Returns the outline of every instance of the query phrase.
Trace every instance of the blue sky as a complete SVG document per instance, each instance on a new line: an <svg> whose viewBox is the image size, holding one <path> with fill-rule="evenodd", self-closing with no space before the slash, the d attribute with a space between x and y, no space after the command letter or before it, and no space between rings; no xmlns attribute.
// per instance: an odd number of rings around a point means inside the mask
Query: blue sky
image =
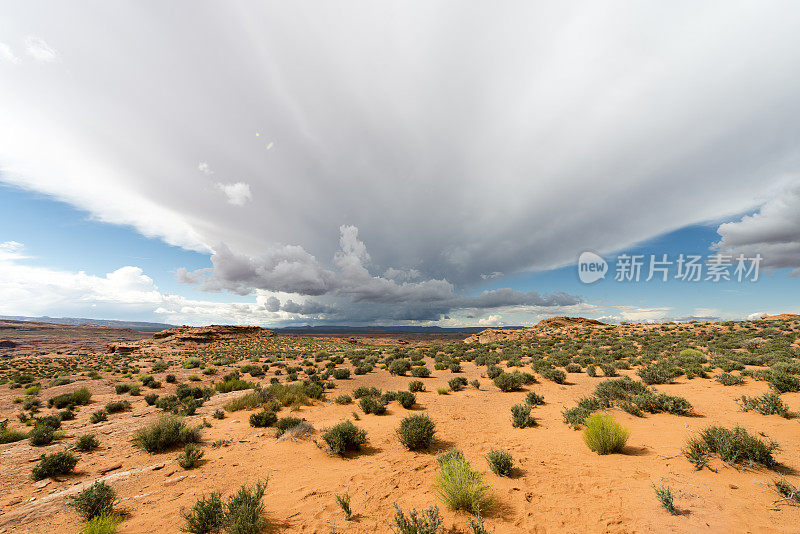
<svg viewBox="0 0 800 534"><path fill-rule="evenodd" d="M144 9L134 0L113 4L16 3L0 23L0 314L82 316L189 324L434 324L442 326L528 324L553 315L581 315L613 321L655 321L696 316L735 318L794 311L800 260L800 69L800 9L794 2L742 2L712 9L679 0L666 7L651 3L520 3L478 8L435 1L386 9L375 3L205 1L175 0L168 9ZM708 254L712 245L722 254L763 257L758 283L616 283L611 277L588 286L577 281L575 263L582 251L597 252L613 264L616 254Z"/></svg>

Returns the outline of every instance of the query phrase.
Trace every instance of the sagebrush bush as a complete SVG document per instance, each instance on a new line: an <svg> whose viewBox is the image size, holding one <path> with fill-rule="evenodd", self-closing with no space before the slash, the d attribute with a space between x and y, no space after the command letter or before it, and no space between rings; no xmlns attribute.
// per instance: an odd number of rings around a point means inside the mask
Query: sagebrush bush
<svg viewBox="0 0 800 534"><path fill-rule="evenodd" d="M334 426L323 433L321 437L328 445L332 453L342 455L346 452L359 450L367 442L367 434L365 430L359 428L350 421L345 421Z"/></svg>
<svg viewBox="0 0 800 534"><path fill-rule="evenodd" d="M537 406L545 404L545 401L543 396L534 392L529 392L526 396L526 401L529 405L533 406Z"/></svg>
<svg viewBox="0 0 800 534"><path fill-rule="evenodd" d="M187 443L184 448L181 454L178 458L177 461L180 467L184 469L190 469L196 467L204 455L204 453L200 447L193 443Z"/></svg>
<svg viewBox="0 0 800 534"><path fill-rule="evenodd" d="M402 420L399 427L396 432L401 443L410 450L428 449L431 445L433 441L435 433L435 424L426 414L419 414L406 417Z"/></svg>
<svg viewBox="0 0 800 534"><path fill-rule="evenodd" d="M204 495L199 498L188 512L183 512L184 524L182 528L183 531L191 534L213 534L221 531L225 525L225 512L223 503L221 497L221 493L215 492L208 495Z"/></svg>
<svg viewBox="0 0 800 534"><path fill-rule="evenodd" d="M486 457L491 470L496 474L500 476L509 477L511 474L513 467L513 456L508 452L501 449L491 449Z"/></svg>
<svg viewBox="0 0 800 534"><path fill-rule="evenodd" d="M786 418L790 417L790 412L788 406L783 401L777 393L766 393L758 397L751 397L743 396L735 400L740 406L743 412L752 410L764 415L771 415L776 414Z"/></svg>
<svg viewBox="0 0 800 534"><path fill-rule="evenodd" d="M420 392L425 391L425 387L423 382L418 380L414 380L410 382L409 383L408 390L413 393L416 392Z"/></svg>
<svg viewBox="0 0 800 534"><path fill-rule="evenodd" d="M102 481L95 481L91 486L87 487L70 499L68 506L72 507L82 515L84 519L88 521L95 517L105 514L111 514L116 496L116 491L110 486Z"/></svg>
<svg viewBox="0 0 800 534"><path fill-rule="evenodd" d="M42 446L52 443L55 438L55 431L51 426L45 425L36 425L28 434L28 439L30 444L34 446Z"/></svg>
<svg viewBox="0 0 800 534"><path fill-rule="evenodd" d="M442 520L438 507L433 506L419 513L413 508L411 508L407 517L395 502L394 506L396 510L393 529L398 534L438 534Z"/></svg>
<svg viewBox="0 0 800 534"><path fill-rule="evenodd" d="M535 418L530 416L531 406L526 404L519 404L511 407L511 412L512 426L516 428L524 428L534 426L537 424Z"/></svg>
<svg viewBox="0 0 800 534"><path fill-rule="evenodd" d="M501 372L501 374L497 375L493 380L496 386L503 392L510 392L519 390L523 385L521 376L516 373L509 373Z"/></svg>
<svg viewBox="0 0 800 534"><path fill-rule="evenodd" d="M630 433L614 420L611 415L598 413L593 413L586 418L585 423L586 428L583 434L583 438L589 449L602 455L619 452L623 449Z"/></svg>
<svg viewBox="0 0 800 534"><path fill-rule="evenodd" d="M453 510L464 510L475 515L480 515L492 505L494 501L491 489L488 485L484 483L482 475L472 470L468 462L464 458L451 457L442 462L434 484L435 489L440 498Z"/></svg>
<svg viewBox="0 0 800 534"><path fill-rule="evenodd" d="M724 372L716 376L715 380L725 386L740 385L744 383L744 377L742 376L733 375L726 372Z"/></svg>
<svg viewBox="0 0 800 534"><path fill-rule="evenodd" d="M283 417L277 420L275 426L277 430L276 437L280 437L288 430L303 422L301 418L289 416Z"/></svg>
<svg viewBox="0 0 800 534"><path fill-rule="evenodd" d="M47 455L41 455L39 464L32 469L31 478L35 481L54 476L71 473L78 461L78 457L67 451L61 451Z"/></svg>
<svg viewBox="0 0 800 534"><path fill-rule="evenodd" d="M402 407L406 409L412 408L416 402L416 396L412 392L406 391L398 391L396 396L397 400Z"/></svg>
<svg viewBox="0 0 800 534"><path fill-rule="evenodd" d="M660 487L653 486L657 497L662 507L669 513L674 515L678 513L674 505L674 496L671 488L667 485L662 484Z"/></svg>
<svg viewBox="0 0 800 534"><path fill-rule="evenodd" d="M277 421L277 414L273 411L264 409L260 412L255 413L251 414L249 418L249 422L251 426L259 428L268 427L274 425Z"/></svg>
<svg viewBox="0 0 800 534"><path fill-rule="evenodd" d="M193 429L188 427L181 418L173 415L163 415L156 421L137 430L133 439L133 443L148 452L152 453L166 450L180 444L197 442L200 438L198 429Z"/></svg>
<svg viewBox="0 0 800 534"><path fill-rule="evenodd" d="M386 404L383 399L378 399L372 396L361 397L359 404L362 410L366 414L372 414L381 415L386 412Z"/></svg>
<svg viewBox="0 0 800 534"><path fill-rule="evenodd" d="M230 534L260 534L267 526L267 521L264 515L264 507L262 501L266 486L266 482L256 484L252 489L243 485L237 492L229 497L226 503L222 502L220 493L212 493L208 496L204 495L196 501L191 510L182 514L184 520L183 531L192 534L210 534L219 532L223 530Z"/></svg>
<svg viewBox="0 0 800 534"><path fill-rule="evenodd" d="M716 426L712 426L701 431L699 435L699 446L704 446L708 453L717 454L725 463L732 464L750 462L771 468L777 465L771 453L779 448L776 442L770 441L763 441L748 433L744 428L737 426L732 429Z"/></svg>
<svg viewBox="0 0 800 534"><path fill-rule="evenodd" d="M74 449L83 452L89 452L94 450L99 447L99 442L94 434L84 434L78 438Z"/></svg>

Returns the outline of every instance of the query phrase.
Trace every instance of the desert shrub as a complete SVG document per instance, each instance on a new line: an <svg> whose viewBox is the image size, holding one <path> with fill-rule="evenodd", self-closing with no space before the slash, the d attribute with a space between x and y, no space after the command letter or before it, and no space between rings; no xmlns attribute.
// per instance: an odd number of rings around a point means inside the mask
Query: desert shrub
<svg viewBox="0 0 800 534"><path fill-rule="evenodd" d="M593 413L586 418L585 422L586 428L583 434L583 438L589 449L602 455L612 453L620 452L626 443L629 436L629 432L616 422L611 415L598 413Z"/></svg>
<svg viewBox="0 0 800 534"><path fill-rule="evenodd" d="M735 400L740 406L743 412L752 410L764 415L778 414L785 418L790 416L789 408L783 401L777 393L766 393L758 397L751 397L743 396Z"/></svg>
<svg viewBox="0 0 800 534"><path fill-rule="evenodd" d="M177 379L175 375L173 374L167 374L165 377L165 381L168 383L173 383L177 382Z"/></svg>
<svg viewBox="0 0 800 534"><path fill-rule="evenodd" d="M772 481L772 488L785 499L796 503L800 503L800 491L792 484L784 478Z"/></svg>
<svg viewBox="0 0 800 534"><path fill-rule="evenodd" d="M255 413L251 414L249 418L249 422L251 426L259 428L268 427L274 425L277 421L277 416L275 412L270 410L265 409L260 412Z"/></svg>
<svg viewBox="0 0 800 534"><path fill-rule="evenodd" d="M113 401L106 404L104 408L109 414L123 412L131 410L130 402L126 400L120 401Z"/></svg>
<svg viewBox="0 0 800 534"><path fill-rule="evenodd" d="M511 407L511 412L512 426L516 428L524 428L537 425L535 418L530 416L531 406L524 404L519 404Z"/></svg>
<svg viewBox="0 0 800 534"><path fill-rule="evenodd" d="M342 380L350 378L350 370L348 369L342 368L338 368L333 370L333 377L338 380Z"/></svg>
<svg viewBox="0 0 800 534"><path fill-rule="evenodd" d="M744 377L735 375L725 372L724 372L716 376L715 380L725 386L740 385L744 383Z"/></svg>
<svg viewBox="0 0 800 534"><path fill-rule="evenodd" d="M464 389L468 383L467 379L463 377L459 376L460 377L455 377L449 380L448 383L449 386L452 391L460 391Z"/></svg>
<svg viewBox="0 0 800 534"><path fill-rule="evenodd" d="M360 450L361 446L365 444L367 440L367 435L365 430L359 428L350 421L345 421L334 426L323 433L321 437L328 445L332 453L342 455L348 451L355 451Z"/></svg>
<svg viewBox="0 0 800 534"><path fill-rule="evenodd" d="M187 369L191 369L200 367L202 363L201 359L197 357L188 357L184 362L182 366Z"/></svg>
<svg viewBox="0 0 800 534"><path fill-rule="evenodd" d="M669 513L674 515L678 513L674 505L674 497L671 488L667 485L662 484L660 487L653 486L657 497L662 507Z"/></svg>
<svg viewBox="0 0 800 534"><path fill-rule="evenodd" d="M80 531L80 534L116 534L118 525L122 522L122 518L118 515L112 512L95 516L84 524Z"/></svg>
<svg viewBox="0 0 800 534"><path fill-rule="evenodd" d="M769 385L778 393L792 392L796 392L800 391L800 377L784 373L779 373L773 372L768 381Z"/></svg>
<svg viewBox="0 0 800 534"><path fill-rule="evenodd" d="M193 443L187 443L184 448L181 454L178 458L177 461L180 467L184 469L190 469L197 466L197 465L204 455L204 453L200 447Z"/></svg>
<svg viewBox="0 0 800 534"><path fill-rule="evenodd" d="M604 376L609 377L614 377L618 376L617 368L612 365L607 363L601 363L599 366L603 372Z"/></svg>
<svg viewBox="0 0 800 534"><path fill-rule="evenodd" d="M393 530L398 534L438 534L442 520L437 506L433 506L419 513L413 508L410 509L407 517L395 502L394 506L396 511Z"/></svg>
<svg viewBox="0 0 800 534"><path fill-rule="evenodd" d="M497 375L493 380L496 386L503 392L510 392L519 390L522 385L522 379L520 374L514 373L509 373L501 372L501 374Z"/></svg>
<svg viewBox="0 0 800 534"><path fill-rule="evenodd" d="M221 531L225 525L225 509L221 498L221 494L217 492L213 492L207 496L203 495L196 501L190 511L182 513L184 521L183 531L192 534L213 534Z"/></svg>
<svg viewBox="0 0 800 534"><path fill-rule="evenodd" d="M665 394L656 394L648 392L644 394L635 396L629 401L641 410L650 413L659 413L664 412L679 415L689 415L693 413L693 407L689 401L681 397L673 396Z"/></svg>
<svg viewBox="0 0 800 534"><path fill-rule="evenodd" d="M584 423L586 418L594 412L609 407L609 402L592 396L579 399L577 407L566 409L562 412L564 422L575 429L579 429Z"/></svg>
<svg viewBox="0 0 800 534"><path fill-rule="evenodd" d="M565 371L568 373L581 373L582 371L580 364L576 363L570 363L565 366Z"/></svg>
<svg viewBox="0 0 800 534"><path fill-rule="evenodd" d="M400 358L395 360L390 363L387 369L390 374L404 376L412 367L410 361L404 358Z"/></svg>
<svg viewBox="0 0 800 534"><path fill-rule="evenodd" d="M552 368L548 368L546 369L541 369L540 373L544 379L550 380L558 384L564 384L566 381L566 374L563 370Z"/></svg>
<svg viewBox="0 0 800 534"><path fill-rule="evenodd" d="M432 444L435 432L435 424L426 414L418 414L406 417L402 420L399 427L396 432L401 443L410 450L428 449Z"/></svg>
<svg viewBox="0 0 800 534"><path fill-rule="evenodd" d="M88 404L92 395L88 388L84 387L69 393L58 395L48 400L48 407L54 407L58 409L64 408L68 406L84 405Z"/></svg>
<svg viewBox="0 0 800 534"><path fill-rule="evenodd" d="M8 428L8 420L0 421L0 444L4 444L9 443L20 441L27 437L27 433L11 429Z"/></svg>
<svg viewBox="0 0 800 534"><path fill-rule="evenodd" d="M667 384L671 382L682 373L674 366L664 363L656 363L638 369L637 373L641 378L644 383L649 385L656 384Z"/></svg>
<svg viewBox="0 0 800 534"><path fill-rule="evenodd" d="M470 384L472 386L477 390L481 389L480 388L480 381L477 379L475 379L471 381Z"/></svg>
<svg viewBox="0 0 800 534"><path fill-rule="evenodd" d="M78 457L67 451L61 451L47 455L41 455L39 464L32 469L31 478L35 481L54 476L71 473L78 461Z"/></svg>
<svg viewBox="0 0 800 534"><path fill-rule="evenodd" d="M513 456L508 452L501 449L491 449L486 457L491 470L496 474L500 476L509 477L511 474L513 467Z"/></svg>
<svg viewBox="0 0 800 534"><path fill-rule="evenodd" d="M296 417L289 416L287 417L283 417L277 420L275 426L277 430L276 437L282 436L286 431L303 422L303 420Z"/></svg>
<svg viewBox="0 0 800 534"><path fill-rule="evenodd" d="M349 395L345 394L339 396L335 399L335 403L341 405L348 404L352 403L352 399Z"/></svg>
<svg viewBox="0 0 800 534"><path fill-rule="evenodd" d="M108 419L108 411L104 409L100 409L92 413L89 420L90 424L96 424L100 422L107 421Z"/></svg>
<svg viewBox="0 0 800 534"><path fill-rule="evenodd" d="M419 378L425 378L430 377L431 373L430 369L425 366L416 366L411 369L410 373L412 377Z"/></svg>
<svg viewBox="0 0 800 534"><path fill-rule="evenodd" d="M412 393L408 391L397 391L397 400L403 408L408 409L412 408L416 401L416 396Z"/></svg>
<svg viewBox="0 0 800 534"><path fill-rule="evenodd" d="M414 381L409 382L408 390L413 393L425 391L425 387L423 382L418 380L414 380Z"/></svg>
<svg viewBox="0 0 800 534"><path fill-rule="evenodd" d="M454 373L458 373L462 372L462 369L460 363L456 362L449 364L449 370Z"/></svg>
<svg viewBox="0 0 800 534"><path fill-rule="evenodd" d="M149 393L144 396L144 400L145 400L147 404L151 406L155 404L159 397L159 395L154 393Z"/></svg>
<svg viewBox="0 0 800 534"><path fill-rule="evenodd" d="M226 529L229 534L259 534L267 527L267 521L264 515L264 507L262 501L266 486L266 482L257 484L252 490L243 486L234 494L228 500L225 512L225 521Z"/></svg>
<svg viewBox="0 0 800 534"><path fill-rule="evenodd" d="M395 511L394 518L394 531L398 534L437 534L442 523L442 518L439 514L439 508L435 506L425 509L419 514L415 508L411 508L408 512L408 518L403 512L395 503L394 507Z"/></svg>
<svg viewBox="0 0 800 534"><path fill-rule="evenodd" d="M29 443L33 446L42 446L52 443L55 438L55 430L51 427L47 425L36 425L28 434Z"/></svg>
<svg viewBox="0 0 800 534"><path fill-rule="evenodd" d="M633 380L628 377L618 378L619 379L605 380L596 386L594 394L599 398L611 400L622 400L627 399L633 396L647 393L651 390L644 384Z"/></svg>
<svg viewBox="0 0 800 534"><path fill-rule="evenodd" d="M95 517L105 514L111 514L113 510L114 501L116 497L116 491L110 486L102 481L95 481L92 485L84 489L76 495L72 497L68 505L76 510L87 521Z"/></svg>
<svg viewBox="0 0 800 534"><path fill-rule="evenodd" d="M592 377L596 377L597 375L597 366L593 364L586 366L586 372L588 376Z"/></svg>
<svg viewBox="0 0 800 534"><path fill-rule="evenodd" d="M118 395L129 392L129 389L130 391L132 385L128 383L123 383L125 384L116 384L115 387L115 391Z"/></svg>
<svg viewBox="0 0 800 534"><path fill-rule="evenodd" d="M438 454L436 458L438 465L439 463L440 468L442 464L454 458L464 460L465 458L463 452L459 449L454 448L442 453Z"/></svg>
<svg viewBox="0 0 800 534"><path fill-rule="evenodd" d="M698 471L707 466L710 456L710 452L704 441L701 439L693 437L688 440L681 452L691 464L692 463Z"/></svg>
<svg viewBox="0 0 800 534"><path fill-rule="evenodd" d="M362 397L359 404L362 410L366 414L372 414L381 415L385 413L386 409L386 405L383 400L370 396Z"/></svg>
<svg viewBox="0 0 800 534"><path fill-rule="evenodd" d="M705 446L709 453L716 454L726 463L731 464L749 462L761 465L769 468L774 467L776 463L771 453L779 448L774 441L763 441L748 433L744 428L737 426L732 429L715 426L711 426L700 432L699 439Z"/></svg>
<svg viewBox="0 0 800 534"><path fill-rule="evenodd" d="M363 386L358 386L353 392L353 398L358 399L370 396L378 396L382 393L377 388L371 387L371 388Z"/></svg>
<svg viewBox="0 0 800 534"><path fill-rule="evenodd" d="M237 391L256 388L256 384L236 378L231 378L219 382L214 385L215 390L220 393L227 393L233 391Z"/></svg>
<svg viewBox="0 0 800 534"><path fill-rule="evenodd" d="M99 442L94 434L84 434L78 438L74 449L83 452L88 452L97 449L99 446Z"/></svg>
<svg viewBox="0 0 800 534"><path fill-rule="evenodd" d="M396 400L397 398L397 392L390 391L386 391L388 392L383 393L378 399L380 403L388 405L391 402Z"/></svg>
<svg viewBox="0 0 800 534"><path fill-rule="evenodd" d="M526 396L526 402L532 406L536 406L546 404L543 396L534 392L529 392Z"/></svg>
<svg viewBox="0 0 800 534"><path fill-rule="evenodd" d="M491 488L484 483L482 475L472 470L468 462L464 458L451 457L442 462L434 484L435 489L440 498L453 510L464 510L475 515L480 515L492 505L493 499Z"/></svg>
<svg viewBox="0 0 800 534"><path fill-rule="evenodd" d="M442 395L448 395L450 391L449 387L438 387L436 391L437 391L437 394Z"/></svg>
<svg viewBox="0 0 800 534"><path fill-rule="evenodd" d="M343 494L335 494L336 501L338 505L345 515L345 520L349 521L353 518L352 514L351 503L351 498L348 492Z"/></svg>
<svg viewBox="0 0 800 534"><path fill-rule="evenodd" d="M163 415L156 421L139 429L135 434L133 441L134 444L150 453L163 451L180 444L199 441L199 430L189 428L180 417L172 415Z"/></svg>
<svg viewBox="0 0 800 534"><path fill-rule="evenodd" d="M264 403L264 399L257 391L252 391L233 399L232 399L223 405L224 410L231 412L236 411L254 409L259 407Z"/></svg>

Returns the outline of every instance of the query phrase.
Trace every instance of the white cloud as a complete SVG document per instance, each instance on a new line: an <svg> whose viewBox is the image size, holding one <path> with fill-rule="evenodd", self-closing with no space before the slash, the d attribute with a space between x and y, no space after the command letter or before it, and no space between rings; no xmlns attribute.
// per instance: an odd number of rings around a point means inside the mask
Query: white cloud
<svg viewBox="0 0 800 534"><path fill-rule="evenodd" d="M15 241L8 241L4 242L0 242L0 262L4 261L8 261L26 259L22 252L24 248L23 244Z"/></svg>
<svg viewBox="0 0 800 534"><path fill-rule="evenodd" d="M0 62L5 62L13 64L18 64L20 61L18 57L14 54L12 49L8 44L0 42Z"/></svg>
<svg viewBox="0 0 800 534"><path fill-rule="evenodd" d="M200 162L198 165L198 170L203 173L203 174L208 175L214 174L214 172L210 167L210 165L206 162Z"/></svg>
<svg viewBox="0 0 800 534"><path fill-rule="evenodd" d="M55 62L59 60L59 56L58 52L42 39L34 36L29 36L25 41L27 54L35 60L41 62Z"/></svg>
<svg viewBox="0 0 800 534"><path fill-rule="evenodd" d="M502 315L494 314L478 320L478 325L483 326L498 326L503 324Z"/></svg>
<svg viewBox="0 0 800 534"><path fill-rule="evenodd" d="M226 195L228 203L234 205L239 206L243 205L252 199L252 197L249 184L241 182L231 183L226 184L222 183L215 183L216 187L222 191Z"/></svg>

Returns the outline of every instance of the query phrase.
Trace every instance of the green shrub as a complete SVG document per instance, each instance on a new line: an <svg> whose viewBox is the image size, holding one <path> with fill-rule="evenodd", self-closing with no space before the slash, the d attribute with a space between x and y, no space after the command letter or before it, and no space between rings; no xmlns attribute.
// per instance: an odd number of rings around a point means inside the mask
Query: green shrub
<svg viewBox="0 0 800 534"><path fill-rule="evenodd" d="M768 381L769 385L778 393L792 392L796 392L800 391L800 377L784 373L779 373L773 372Z"/></svg>
<svg viewBox="0 0 800 534"><path fill-rule="evenodd" d="M104 409L100 409L92 413L89 420L90 424L96 424L100 422L107 421L108 419L108 411Z"/></svg>
<svg viewBox="0 0 800 534"><path fill-rule="evenodd" d="M201 496L194 504L189 512L183 512L182 516L184 520L183 531L192 534L211 534L219 532L225 527L225 510L221 497L221 493L215 492L210 494Z"/></svg>
<svg viewBox="0 0 800 534"><path fill-rule="evenodd" d="M414 380L410 382L409 381L409 385L408 389L410 393L411 391L412 393L425 391L425 387L423 382L418 380Z"/></svg>
<svg viewBox="0 0 800 534"><path fill-rule="evenodd" d="M163 415L156 421L137 430L133 439L133 443L146 451L151 453L163 451L180 444L197 442L199 439L199 431L188 427L181 418L173 415Z"/></svg>
<svg viewBox="0 0 800 534"><path fill-rule="evenodd" d="M339 396L335 399L335 403L338 404L343 405L352 403L352 399L350 395L344 394Z"/></svg>
<svg viewBox="0 0 800 534"><path fill-rule="evenodd" d="M222 393L226 393L230 392L256 388L256 384L236 378L233 378L216 383L214 387L217 392Z"/></svg>
<svg viewBox="0 0 800 534"><path fill-rule="evenodd" d="M126 400L120 401L113 401L106 404L104 408L108 414L130 411L131 407L130 402Z"/></svg>
<svg viewBox="0 0 800 534"><path fill-rule="evenodd" d="M259 534L267 527L267 521L264 515L264 507L262 501L266 486L266 482L257 484L252 490L243 486L233 495L228 500L225 512L226 531L231 534Z"/></svg>
<svg viewBox="0 0 800 534"><path fill-rule="evenodd" d="M533 406L537 406L545 404L545 401L543 396L534 392L529 392L526 396L526 401L529 405Z"/></svg>
<svg viewBox="0 0 800 534"><path fill-rule="evenodd" d="M519 390L522 386L522 379L520 374L514 373L507 373L503 372L496 376L493 380L496 386L503 392L510 392Z"/></svg>
<svg viewBox="0 0 800 534"><path fill-rule="evenodd" d="M367 438L366 431L360 429L350 421L346 421L336 425L330 429L326 430L321 437L328 445L332 453L342 455L348 451L355 451L360 450L362 445L366 444Z"/></svg>
<svg viewBox="0 0 800 534"><path fill-rule="evenodd" d="M231 400L224 404L223 409L229 412L254 409L259 407L264 403L265 399L257 391L252 391Z"/></svg>
<svg viewBox="0 0 800 534"><path fill-rule="evenodd" d="M7 428L8 420L4 420L0 422L0 444L4 444L9 443L20 441L26 438L28 435L27 433Z"/></svg>
<svg viewBox="0 0 800 534"><path fill-rule="evenodd" d="M271 426L275 424L277 420L277 416L275 412L265 409L260 412L254 413L250 415L249 421L251 426L259 428L267 427Z"/></svg>
<svg viewBox="0 0 800 534"><path fill-rule="evenodd" d="M461 377L455 377L449 380L448 383L449 386L452 391L460 391L464 389L468 383L467 378Z"/></svg>
<svg viewBox="0 0 800 534"><path fill-rule="evenodd" d="M681 451L688 461L694 465L697 470L700 470L707 466L710 458L710 452L706 444L702 439L693 437L688 440L685 446Z"/></svg>
<svg viewBox="0 0 800 534"><path fill-rule="evenodd" d="M99 447L99 442L94 434L84 434L78 438L74 449L83 452L89 452L94 450Z"/></svg>
<svg viewBox="0 0 800 534"><path fill-rule="evenodd" d="M678 513L675 507L673 502L674 498L671 488L668 486L663 484L659 487L653 486L657 497L662 507L669 513L674 515Z"/></svg>
<svg viewBox="0 0 800 534"><path fill-rule="evenodd" d="M725 463L732 464L750 462L771 468L777 465L771 453L779 448L774 441L763 441L749 434L744 428L737 426L732 429L715 426L707 428L700 432L699 439L709 453L717 454Z"/></svg>
<svg viewBox="0 0 800 534"><path fill-rule="evenodd" d="M42 446L52 443L55 438L55 430L51 427L47 425L37 425L29 432L28 437L29 443L33 446Z"/></svg>
<svg viewBox="0 0 800 534"><path fill-rule="evenodd" d="M396 511L393 530L398 534L438 534L442 520L437 506L433 506L419 513L413 508L411 508L407 517L395 502L394 506Z"/></svg>
<svg viewBox="0 0 800 534"><path fill-rule="evenodd" d="M426 378L430 377L431 373L430 369L425 366L416 366L411 369L410 373L412 377L419 378Z"/></svg>
<svg viewBox="0 0 800 534"><path fill-rule="evenodd" d="M219 409L216 409L212 415L214 419L220 420L225 418L225 414L223 410Z"/></svg>
<svg viewBox="0 0 800 534"><path fill-rule="evenodd" d="M409 360L402 358L401 359L397 359L391 362L387 368L390 374L403 376L412 369L411 363Z"/></svg>
<svg viewBox="0 0 800 534"><path fill-rule="evenodd" d="M565 371L568 373L581 373L582 371L580 364L576 363L569 363L569 364L565 366Z"/></svg>
<svg viewBox="0 0 800 534"><path fill-rule="evenodd" d="M630 433L614 420L611 415L598 413L593 413L586 418L585 422L586 428L583 434L583 438L589 449L602 455L619 452L622 450L628 438Z"/></svg>
<svg viewBox="0 0 800 534"><path fill-rule="evenodd" d="M448 395L450 391L449 387L438 387L436 391L437 391L437 394L442 395Z"/></svg>
<svg viewBox="0 0 800 534"><path fill-rule="evenodd" d="M71 473L78 461L78 457L67 451L61 451L47 455L41 455L39 464L32 469L31 478L35 481L54 476Z"/></svg>
<svg viewBox="0 0 800 534"><path fill-rule="evenodd" d="M401 443L410 450L428 449L431 445L433 441L435 432L435 424L426 414L419 414L406 417L402 420L397 432L397 435Z"/></svg>
<svg viewBox="0 0 800 534"><path fill-rule="evenodd" d="M744 383L744 377L735 375L725 372L724 372L716 376L715 380L725 386L740 385Z"/></svg>
<svg viewBox="0 0 800 534"><path fill-rule="evenodd" d="M358 386L353 392L353 398L358 399L370 396L376 397L381 395L381 391L374 387L369 388L364 386Z"/></svg>
<svg viewBox="0 0 800 534"><path fill-rule="evenodd" d="M48 400L48 407L54 407L58 409L64 408L68 406L84 405L88 404L92 395L88 388L84 387L76 390L71 393L58 395Z"/></svg>
<svg viewBox="0 0 800 534"><path fill-rule="evenodd" d="M104 514L111 514L113 510L114 501L116 497L116 491L109 485L102 481L95 481L92 485L84 489L76 495L72 497L68 505L76 510L87 521Z"/></svg>
<svg viewBox="0 0 800 534"><path fill-rule="evenodd" d="M566 381L566 374L563 370L552 368L548 369L541 369L540 373L544 379L550 380L558 384L564 384Z"/></svg>
<svg viewBox="0 0 800 534"><path fill-rule="evenodd" d="M416 396L412 393L408 391L397 391L397 400L402 407L406 409L411 409L416 402Z"/></svg>
<svg viewBox="0 0 800 534"><path fill-rule="evenodd" d="M159 397L160 396L154 393L149 393L144 396L144 400L145 400L147 404L151 406L154 405Z"/></svg>
<svg viewBox="0 0 800 534"><path fill-rule="evenodd" d="M187 443L177 461L180 467L184 469L190 469L197 466L197 465L204 455L204 453L200 447L193 443Z"/></svg>
<svg viewBox="0 0 800 534"><path fill-rule="evenodd" d="M513 457L509 452L499 449L491 449L486 458L491 470L496 474L500 476L509 477L511 474L513 467Z"/></svg>
<svg viewBox="0 0 800 534"><path fill-rule="evenodd" d="M340 368L338 369L334 369L333 372L333 377L338 380L342 380L350 378L350 369Z"/></svg>
<svg viewBox="0 0 800 534"><path fill-rule="evenodd" d="M512 426L516 428L524 428L537 425L534 417L530 417L531 405L519 404L511 407L512 421Z"/></svg>
<svg viewBox="0 0 800 534"><path fill-rule="evenodd" d="M643 367L642 367L637 370L637 374L641 377L643 382L648 385L657 384L667 384L671 382L682 373L675 367L671 365L663 363L658 363Z"/></svg>
<svg viewBox="0 0 800 534"><path fill-rule="evenodd" d="M295 426L303 422L300 418L288 416L289 417L282 417L276 421L275 426L277 429L276 437L282 436L286 431Z"/></svg>
<svg viewBox="0 0 800 534"><path fill-rule="evenodd" d="M472 470L468 462L464 458L451 457L442 462L434 484L435 489L440 498L453 510L464 510L475 515L480 515L492 505L494 499L490 487L484 483L481 474Z"/></svg>
<svg viewBox="0 0 800 534"><path fill-rule="evenodd" d="M752 410L764 415L768 415L777 414L785 418L790 416L789 408L783 401L777 393L766 393L758 397L751 397L743 396L735 400L740 406L743 412Z"/></svg>
<svg viewBox="0 0 800 534"><path fill-rule="evenodd" d="M383 401L371 396L362 397L359 404L362 410L365 414L372 414L381 415L385 413L386 409L386 405Z"/></svg>

